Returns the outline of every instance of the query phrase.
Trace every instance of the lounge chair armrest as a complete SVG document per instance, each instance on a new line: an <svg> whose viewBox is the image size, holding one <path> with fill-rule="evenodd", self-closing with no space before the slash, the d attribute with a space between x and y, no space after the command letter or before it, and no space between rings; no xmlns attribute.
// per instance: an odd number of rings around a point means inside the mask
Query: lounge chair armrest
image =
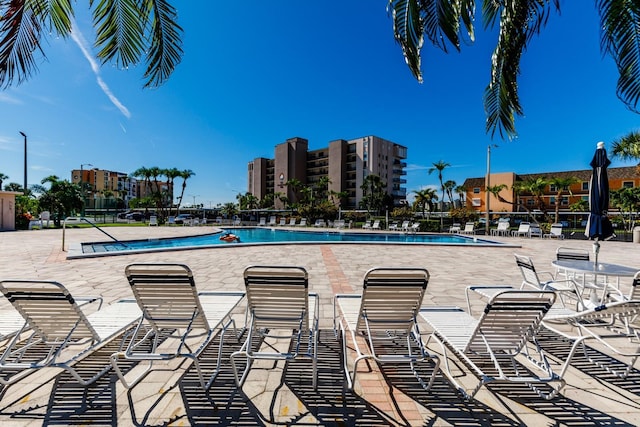
<svg viewBox="0 0 640 427"><path fill-rule="evenodd" d="M79 303L77 304L82 307L83 306L91 304L98 302L98 306L97 310L100 310L103 304L103 298L100 296L88 296L86 297L74 297L74 300Z"/></svg>

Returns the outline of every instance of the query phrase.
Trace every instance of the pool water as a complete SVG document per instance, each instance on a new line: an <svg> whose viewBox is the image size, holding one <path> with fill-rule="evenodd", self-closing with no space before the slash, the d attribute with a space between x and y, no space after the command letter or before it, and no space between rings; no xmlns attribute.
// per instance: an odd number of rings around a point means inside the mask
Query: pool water
<svg viewBox="0 0 640 427"><path fill-rule="evenodd" d="M223 233L216 233L186 237L138 240L118 242L95 242L82 244L82 253L86 254L93 253L143 251L154 251L187 248L214 247L253 244L319 243L325 242L338 243L376 243L409 244L458 245L477 245L486 246L503 245L499 243L471 236L436 234L373 233L362 233L343 231L307 231L283 230L268 228L238 228L225 230L236 235L240 238L240 242L226 242L219 239Z"/></svg>

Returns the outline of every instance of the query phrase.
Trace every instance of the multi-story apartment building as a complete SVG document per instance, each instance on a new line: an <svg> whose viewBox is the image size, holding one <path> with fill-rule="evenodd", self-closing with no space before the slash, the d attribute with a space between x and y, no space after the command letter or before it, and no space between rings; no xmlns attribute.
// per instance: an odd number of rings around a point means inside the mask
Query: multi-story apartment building
<svg viewBox="0 0 640 427"><path fill-rule="evenodd" d="M489 178L491 187L503 184L507 186L499 193L501 198L510 203L505 203L490 193L489 207L491 212L510 212L517 210L511 202L516 202L516 206L523 205L533 209L536 205L536 197L528 192L516 193L513 188L515 183L540 178L566 178L573 177L577 178L577 182L564 191L560 200L555 200L559 191L552 185L547 185L544 190L542 198L546 207L550 209L555 209L557 203L561 204L559 209L567 211L570 205L580 200L588 200L589 194L589 183L592 172L592 169L560 172L550 172L530 174L517 174L513 172L491 174ZM486 177L480 178L467 178L464 183L466 190L466 206L478 212L486 212ZM615 190L627 187L640 187L640 171L635 167L626 167L608 168L608 175L610 190Z"/></svg>
<svg viewBox="0 0 640 427"><path fill-rule="evenodd" d="M92 208L100 209L105 208L109 204L108 200L122 199L127 206L129 200L139 197L144 197L146 190L143 182L131 177L125 173L94 168L90 169L75 169L71 171L72 183L81 185L84 189L84 197L88 208Z"/></svg>
<svg viewBox="0 0 640 427"><path fill-rule="evenodd" d="M295 137L275 146L275 155L273 159L257 158L248 163L248 192L260 199L270 193L281 193L286 195L289 200L293 200L293 189L286 184L295 179L306 185L312 185L324 177L329 178L329 191L347 193L346 204L340 207L344 209L357 209L363 196L362 185L368 175L378 175L386 186L387 193L393 197L394 205L400 205L406 200L405 175L407 148L403 146L376 136L367 136L350 140L332 140L327 147L309 151L307 139ZM274 203L277 209L285 208L277 197Z"/></svg>

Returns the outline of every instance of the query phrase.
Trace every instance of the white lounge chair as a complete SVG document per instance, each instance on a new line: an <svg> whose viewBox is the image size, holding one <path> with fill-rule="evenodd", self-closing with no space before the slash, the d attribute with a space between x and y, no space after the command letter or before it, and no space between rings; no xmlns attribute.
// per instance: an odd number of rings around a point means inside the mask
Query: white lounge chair
<svg viewBox="0 0 640 427"><path fill-rule="evenodd" d="M364 277L362 294L337 294L334 298L334 331L341 331L344 370L349 390L353 388L359 363L364 360L371 359L379 363L409 363L415 376L426 389L430 388L439 369L439 359L428 352L421 337L416 317L422 303L429 279L428 270L421 268L375 268L368 271ZM429 381L426 385L419 377L413 364L431 359L436 365ZM406 340L407 346L403 351L389 350L383 353L378 343L397 339ZM347 335L350 335L352 345L356 352L353 370L349 366L347 352ZM414 354L411 347L413 341L420 350ZM361 338L366 340L366 344L359 342Z"/></svg>
<svg viewBox="0 0 640 427"><path fill-rule="evenodd" d="M640 301L635 300L608 303L578 312L566 312L550 313L544 318L543 325L551 331L574 342L564 363L569 364L578 347L582 347L583 353L587 360L610 373L621 378L626 378L633 368L640 355L640 325L635 323L640 315ZM594 351L585 345L586 341L596 342L608 353L610 352L627 360L621 369L617 366L592 355Z"/></svg>
<svg viewBox="0 0 640 427"><path fill-rule="evenodd" d="M169 216L167 220L167 225L171 226L172 225L176 225L175 216Z"/></svg>
<svg viewBox="0 0 640 427"><path fill-rule="evenodd" d="M270 216L269 220L268 225L269 226L271 227L276 225L276 216Z"/></svg>
<svg viewBox="0 0 640 427"><path fill-rule="evenodd" d="M291 217L290 219L289 226L296 226L296 219L295 217Z"/></svg>
<svg viewBox="0 0 640 427"><path fill-rule="evenodd" d="M544 238L551 238L564 239L564 236L562 232L563 227L561 223L555 223L551 225L550 232L543 235Z"/></svg>
<svg viewBox="0 0 640 427"><path fill-rule="evenodd" d="M392 222L388 227L388 230L393 231L394 231L398 230L399 226L400 225L396 222Z"/></svg>
<svg viewBox="0 0 640 427"><path fill-rule="evenodd" d="M334 224L334 228L341 229L345 227L345 221L343 220L335 220L333 226Z"/></svg>
<svg viewBox="0 0 640 427"><path fill-rule="evenodd" d="M433 339L440 344L444 358L444 374L466 398L471 399L486 384L494 382L508 382L525 384L536 391L543 399L551 399L566 385L561 375L555 373L536 339L536 334L544 317L555 301L555 293L548 291L524 291L504 290L495 295L486 306L481 317L476 319L458 307L422 307L420 314L433 330L427 342ZM479 380L477 384L470 392L457 381L449 366L450 353L463 363ZM547 391L540 388L539 384L550 384L551 390ZM527 362L526 369L518 368L518 362Z"/></svg>
<svg viewBox="0 0 640 427"><path fill-rule="evenodd" d="M230 357L237 385L241 388L254 360L291 360L299 358L312 359L312 383L315 390L317 386L317 361L319 302L317 294L308 292L308 274L304 268L292 266L249 266L243 271L247 297L248 333L245 341L239 350L233 353ZM291 351L278 351L268 344L263 344L264 349L252 350L253 337L268 339L272 337L279 338L291 338ZM244 372L240 375L236 359L242 359L247 362Z"/></svg>
<svg viewBox="0 0 640 427"><path fill-rule="evenodd" d="M151 226L158 226L158 223L157 216L150 216L149 222L148 225Z"/></svg>
<svg viewBox="0 0 640 427"><path fill-rule="evenodd" d="M300 223L296 225L302 227L306 227L307 225L307 219L305 218L301 218Z"/></svg>
<svg viewBox="0 0 640 427"><path fill-rule="evenodd" d="M520 222L518 230L511 231L511 235L514 237L529 237L531 225L529 222Z"/></svg>
<svg viewBox="0 0 640 427"><path fill-rule="evenodd" d="M260 226L266 226L266 218L264 217L260 217L259 221L257 225Z"/></svg>
<svg viewBox="0 0 640 427"><path fill-rule="evenodd" d="M279 226L286 226L286 219L285 217L281 217L279 222Z"/></svg>
<svg viewBox="0 0 640 427"><path fill-rule="evenodd" d="M230 314L245 295L241 292L197 292L192 272L187 266L179 264L131 264L125 268L125 273L137 302L143 314L126 349L111 356L112 365L123 385L128 389L139 383L152 370L154 361L165 361L177 358L187 358L193 361L199 376L200 384L204 390L208 389L219 371L221 366L224 332L231 326L235 327L235 323ZM222 333L219 346L216 369L206 382L198 358L203 350L210 344L218 332ZM120 359L149 362L147 369L132 380L128 382L118 364ZM179 340L179 344L173 350L158 352L159 337L168 331L174 331L167 338ZM194 339L198 340L194 349Z"/></svg>
<svg viewBox="0 0 640 427"><path fill-rule="evenodd" d="M0 383L7 385L18 381L35 370L50 367L61 368L71 374L83 387L94 382L111 369L108 361L87 378L85 370L77 371L74 367L75 363L119 337L124 344L124 333L142 315L134 300L121 300L86 316L81 308L65 287L57 282L45 281L7 280L0 282L0 290L24 319L22 327L15 333L0 357ZM5 376L5 371L18 372L10 376ZM25 339L24 334L30 334Z"/></svg>
<svg viewBox="0 0 640 427"><path fill-rule="evenodd" d="M461 224L459 223L453 223L451 227L450 225L448 232L451 233L459 233L461 230Z"/></svg>
<svg viewBox="0 0 640 427"><path fill-rule="evenodd" d="M371 228L373 230L380 230L380 220L375 220L372 225Z"/></svg>
<svg viewBox="0 0 640 427"><path fill-rule="evenodd" d="M420 230L420 223L418 222L414 222L410 227L408 231L411 233L415 234L416 233Z"/></svg>
<svg viewBox="0 0 640 427"><path fill-rule="evenodd" d="M475 224L474 222L467 222L465 225L464 229L459 232L461 234L469 234L473 235L476 233Z"/></svg>
<svg viewBox="0 0 640 427"><path fill-rule="evenodd" d="M364 229L370 229L371 227L371 222L372 221L369 220L365 221L365 222L362 227Z"/></svg>
<svg viewBox="0 0 640 427"><path fill-rule="evenodd" d="M503 221L499 221L496 229L491 229L491 235L494 236L508 236L509 232L509 228L510 226L509 222Z"/></svg>
<svg viewBox="0 0 640 427"><path fill-rule="evenodd" d="M400 230L404 232L408 232L410 228L411 224L411 221L410 221L404 220L406 221L403 221L400 227Z"/></svg>
<svg viewBox="0 0 640 427"><path fill-rule="evenodd" d="M324 219L317 219L314 224L314 227L322 227L322 228L326 227L326 223Z"/></svg>

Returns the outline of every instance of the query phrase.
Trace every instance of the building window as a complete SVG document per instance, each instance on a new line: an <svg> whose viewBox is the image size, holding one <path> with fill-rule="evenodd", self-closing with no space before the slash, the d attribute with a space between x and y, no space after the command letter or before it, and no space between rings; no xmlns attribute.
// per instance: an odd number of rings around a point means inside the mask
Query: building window
<svg viewBox="0 0 640 427"><path fill-rule="evenodd" d="M480 188L478 187L474 187L473 189L473 193L475 194L479 194L480 192Z"/></svg>
<svg viewBox="0 0 640 427"><path fill-rule="evenodd" d="M533 206L534 202L534 200L532 199L527 199L526 203L528 207L529 206Z"/></svg>
<svg viewBox="0 0 640 427"><path fill-rule="evenodd" d="M569 197L565 196L563 196L561 200L561 205L564 206L568 206L569 204Z"/></svg>
<svg viewBox="0 0 640 427"><path fill-rule="evenodd" d="M557 192L557 186L556 186L552 184L549 187L549 191L552 192Z"/></svg>
<svg viewBox="0 0 640 427"><path fill-rule="evenodd" d="M477 207L481 206L481 199L479 198L472 198L472 206Z"/></svg>
<svg viewBox="0 0 640 427"><path fill-rule="evenodd" d="M634 185L633 181L623 181L622 186L622 188L633 188L634 186Z"/></svg>
<svg viewBox="0 0 640 427"><path fill-rule="evenodd" d="M550 205L555 205L556 201L556 198L553 196L551 196L549 202Z"/></svg>
<svg viewBox="0 0 640 427"><path fill-rule="evenodd" d="M582 184L582 190L584 191L588 191L589 189L589 182L587 181L583 181Z"/></svg>

